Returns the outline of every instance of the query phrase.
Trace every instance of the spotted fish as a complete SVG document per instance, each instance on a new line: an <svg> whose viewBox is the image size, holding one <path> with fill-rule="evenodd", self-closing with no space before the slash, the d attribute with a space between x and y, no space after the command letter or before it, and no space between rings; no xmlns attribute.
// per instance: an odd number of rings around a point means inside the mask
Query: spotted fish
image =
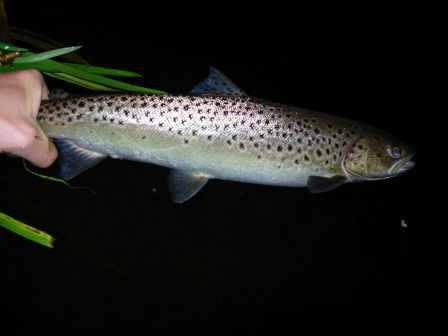
<svg viewBox="0 0 448 336"><path fill-rule="evenodd" d="M248 95L217 69L211 68L209 77L201 82L188 95L152 95L124 93L48 100L42 103L37 119L43 129L55 142L58 148L61 177L68 180L94 166L107 157L146 162L171 168L168 181L174 202L181 203L191 198L211 179L219 179L279 186L308 187L312 194L331 190L345 183L384 179L404 173L415 165L410 161L415 151L408 145L394 137L365 124L331 115L263 100Z"/></svg>

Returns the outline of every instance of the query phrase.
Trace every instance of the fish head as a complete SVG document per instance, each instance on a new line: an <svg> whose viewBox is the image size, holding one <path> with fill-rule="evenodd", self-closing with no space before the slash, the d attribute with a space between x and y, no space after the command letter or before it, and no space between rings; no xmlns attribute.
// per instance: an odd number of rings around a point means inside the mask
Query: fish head
<svg viewBox="0 0 448 336"><path fill-rule="evenodd" d="M365 134L356 139L350 148L343 161L344 169L353 181L371 180L384 179L400 175L412 169L416 164L410 160L415 155L415 150L409 145L395 137L375 129L367 130Z"/></svg>

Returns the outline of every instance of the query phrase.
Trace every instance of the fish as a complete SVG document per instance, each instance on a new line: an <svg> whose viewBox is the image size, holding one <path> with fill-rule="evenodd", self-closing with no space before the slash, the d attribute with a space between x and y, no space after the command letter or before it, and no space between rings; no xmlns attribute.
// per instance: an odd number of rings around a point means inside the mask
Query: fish
<svg viewBox="0 0 448 336"><path fill-rule="evenodd" d="M71 96L43 101L37 115L38 122L44 131L56 144L59 154L60 176L67 181L95 166L107 157L149 163L169 168L168 185L174 202L182 203L190 199L211 179L227 180L275 186L298 187L307 187L312 194L330 191L346 183L381 180L401 175L416 165L411 159L416 152L412 147L394 136L364 123L325 113L268 101L250 96L220 71L212 66L209 76L198 84L187 94L175 94L153 95L124 92L89 96Z"/></svg>

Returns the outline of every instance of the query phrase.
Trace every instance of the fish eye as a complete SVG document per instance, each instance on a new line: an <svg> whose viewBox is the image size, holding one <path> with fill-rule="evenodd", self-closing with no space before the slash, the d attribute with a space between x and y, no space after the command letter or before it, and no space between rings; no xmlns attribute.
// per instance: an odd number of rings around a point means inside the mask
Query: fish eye
<svg viewBox="0 0 448 336"><path fill-rule="evenodd" d="M388 148L388 154L393 158L399 158L401 156L402 152L401 148L397 146L393 146L393 147Z"/></svg>

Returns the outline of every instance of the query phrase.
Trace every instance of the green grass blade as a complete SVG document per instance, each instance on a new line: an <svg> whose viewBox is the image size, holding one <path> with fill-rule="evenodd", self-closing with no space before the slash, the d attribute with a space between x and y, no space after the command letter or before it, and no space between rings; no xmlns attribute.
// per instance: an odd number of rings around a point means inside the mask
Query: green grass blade
<svg viewBox="0 0 448 336"><path fill-rule="evenodd" d="M78 50L82 46L75 46L71 47L61 48L44 52L36 54L32 53L27 53L24 55L15 59L14 62L15 64L28 63L33 63L42 61L48 59L52 58Z"/></svg>
<svg viewBox="0 0 448 336"><path fill-rule="evenodd" d="M12 52L17 51L24 52L29 50L22 48L21 48L14 46L9 43L7 43L0 41L0 50L8 52Z"/></svg>
<svg viewBox="0 0 448 336"><path fill-rule="evenodd" d="M53 245L55 238L45 232L30 226L19 221L1 212L0 213L0 226L1 226L25 238L47 247L51 248L55 247Z"/></svg>
<svg viewBox="0 0 448 336"><path fill-rule="evenodd" d="M97 74L105 76L129 77L142 77L142 75L134 72L129 71L110 68L100 67L88 65L72 63L62 63L64 64L80 70L82 70L90 73Z"/></svg>
<svg viewBox="0 0 448 336"><path fill-rule="evenodd" d="M161 91L138 86L126 83L99 75L89 73L85 71L54 61L50 59L46 59L38 63L43 66L44 66L52 72L59 72L64 73L90 81L98 83L114 88L123 90L132 91L143 93L156 94L162 95L167 93L162 91Z"/></svg>
<svg viewBox="0 0 448 336"><path fill-rule="evenodd" d="M49 180L55 182L64 184L66 186L71 189L85 189L89 190L92 194L95 194L95 191L92 189L88 187L79 187L71 186L69 183L62 179L37 173L29 169L26 164L26 162L23 158L23 163L25 171L33 175L43 179Z"/></svg>
<svg viewBox="0 0 448 336"><path fill-rule="evenodd" d="M85 80L69 75L62 73L58 73L42 72L46 75L77 85L93 90L108 91L115 91L115 90L105 86L92 82Z"/></svg>

